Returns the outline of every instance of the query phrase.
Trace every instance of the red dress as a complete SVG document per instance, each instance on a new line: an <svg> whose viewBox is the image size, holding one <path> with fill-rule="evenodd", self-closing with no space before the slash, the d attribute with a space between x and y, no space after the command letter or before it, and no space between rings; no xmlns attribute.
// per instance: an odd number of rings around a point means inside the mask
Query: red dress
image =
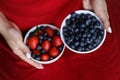
<svg viewBox="0 0 120 80"><path fill-rule="evenodd" d="M12 52L8 46L3 38L4 37L0 37L0 80L120 80L120 62L119 64L120 58L120 45L119 47L120 41L120 36L119 38L120 30L120 24L117 24L117 21L120 21L120 17L119 19L115 16L116 10L110 7L114 3L109 0L109 4L108 6L110 9L111 22L113 33L111 34L108 33L105 41L103 45L96 51L90 54L87 54L83 55L74 53L70 51L66 48L64 53L61 58L57 61L51 64L44 65L45 68L43 70L39 70L26 63L20 59L15 55ZM60 28L61 23L66 16L70 13L76 10L81 9L82 9L82 0L0 0L0 11L1 11L5 14L8 19L16 23L24 34L28 30L33 26L38 24L49 23L54 25ZM113 20L117 20L116 22Z"/></svg>

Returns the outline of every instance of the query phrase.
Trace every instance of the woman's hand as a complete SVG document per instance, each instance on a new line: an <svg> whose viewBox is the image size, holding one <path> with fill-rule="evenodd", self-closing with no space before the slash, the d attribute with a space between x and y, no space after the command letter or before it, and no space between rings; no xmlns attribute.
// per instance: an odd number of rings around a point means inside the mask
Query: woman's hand
<svg viewBox="0 0 120 80"><path fill-rule="evenodd" d="M3 15L0 11L0 33L5 39L11 49L14 53L15 54L19 57L24 61L39 69L43 69L43 66L40 64L34 61L30 58L30 52L28 48L23 42L23 40L21 32L17 26L18 25L16 25L13 23L8 21L4 15L4 13Z"/></svg>
<svg viewBox="0 0 120 80"><path fill-rule="evenodd" d="M106 1L104 0L83 0L83 5L84 9L91 10L93 10L96 14L103 22L105 29L110 33L112 33L112 30L110 26L109 17L107 9Z"/></svg>

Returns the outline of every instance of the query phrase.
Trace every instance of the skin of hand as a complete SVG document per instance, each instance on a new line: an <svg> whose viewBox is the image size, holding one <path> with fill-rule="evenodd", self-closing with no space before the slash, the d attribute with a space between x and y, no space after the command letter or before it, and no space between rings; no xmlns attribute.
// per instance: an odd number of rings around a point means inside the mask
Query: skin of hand
<svg viewBox="0 0 120 80"><path fill-rule="evenodd" d="M108 31L110 33L112 33L112 30L110 26L109 17L107 9L106 1L104 0L83 0L83 8L89 10L93 10L96 14L102 21L107 32Z"/></svg>
<svg viewBox="0 0 120 80"><path fill-rule="evenodd" d="M15 55L16 55L24 61L35 67L39 69L43 69L43 66L41 64L34 61L30 58L30 52L28 48L23 42L23 40L22 35L20 29L17 27L18 26L13 23L7 20L7 19L1 11L0 13L0 33L4 38L11 49Z"/></svg>

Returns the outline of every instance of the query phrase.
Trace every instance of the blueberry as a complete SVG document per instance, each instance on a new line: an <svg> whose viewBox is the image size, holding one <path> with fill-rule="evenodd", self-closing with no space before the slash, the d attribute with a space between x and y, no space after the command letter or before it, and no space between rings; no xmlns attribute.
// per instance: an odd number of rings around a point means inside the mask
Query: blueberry
<svg viewBox="0 0 120 80"><path fill-rule="evenodd" d="M91 45L88 46L89 49L93 49L93 46Z"/></svg>
<svg viewBox="0 0 120 80"><path fill-rule="evenodd" d="M63 36L67 37L68 35L68 33L64 31L62 32L63 34Z"/></svg>
<svg viewBox="0 0 120 80"><path fill-rule="evenodd" d="M104 35L104 30L100 31L100 34L103 35Z"/></svg>
<svg viewBox="0 0 120 80"><path fill-rule="evenodd" d="M33 59L35 56L35 54L32 53L31 56Z"/></svg>
<svg viewBox="0 0 120 80"><path fill-rule="evenodd" d="M84 32L86 30L82 28L81 27L80 32Z"/></svg>
<svg viewBox="0 0 120 80"><path fill-rule="evenodd" d="M45 31L43 35L44 37L48 35L47 34Z"/></svg>
<svg viewBox="0 0 120 80"><path fill-rule="evenodd" d="M85 38L80 38L83 43L85 40Z"/></svg>
<svg viewBox="0 0 120 80"><path fill-rule="evenodd" d="M74 38L74 36L72 34L69 38L68 36L68 40L72 42Z"/></svg>
<svg viewBox="0 0 120 80"><path fill-rule="evenodd" d="M69 26L67 27L67 31L73 31L73 28Z"/></svg>
<svg viewBox="0 0 120 80"><path fill-rule="evenodd" d="M47 40L51 42L52 40L52 38L48 36L47 39Z"/></svg>
<svg viewBox="0 0 120 80"><path fill-rule="evenodd" d="M97 45L95 42L93 45L94 49Z"/></svg>
<svg viewBox="0 0 120 80"><path fill-rule="evenodd" d="M97 20L95 24L95 25L100 26L101 25L100 21Z"/></svg>
<svg viewBox="0 0 120 80"><path fill-rule="evenodd" d="M85 48L83 47L82 46L81 51L85 51Z"/></svg>
<svg viewBox="0 0 120 80"><path fill-rule="evenodd" d="M86 15L89 20L92 16L91 14L87 13Z"/></svg>
<svg viewBox="0 0 120 80"><path fill-rule="evenodd" d="M46 36L44 36L44 40L47 40L49 38Z"/></svg>
<svg viewBox="0 0 120 80"><path fill-rule="evenodd" d="M87 18L86 14L82 13L80 15L81 19L87 19Z"/></svg>
<svg viewBox="0 0 120 80"><path fill-rule="evenodd" d="M89 18L87 21L86 19L85 25L88 26L90 25L91 21Z"/></svg>
<svg viewBox="0 0 120 80"><path fill-rule="evenodd" d="M50 60L53 60L55 58L51 57L50 56Z"/></svg>
<svg viewBox="0 0 120 80"><path fill-rule="evenodd" d="M90 38L89 40L87 37L86 42L89 44L91 44Z"/></svg>
<svg viewBox="0 0 120 80"><path fill-rule="evenodd" d="M97 39L96 38L95 43L99 44L101 41L102 40Z"/></svg>
<svg viewBox="0 0 120 80"><path fill-rule="evenodd" d="M81 28L85 28L86 27L85 24L81 24L80 26Z"/></svg>
<svg viewBox="0 0 120 80"><path fill-rule="evenodd" d="M97 21L96 17L93 16L90 18L92 22L96 22Z"/></svg>
<svg viewBox="0 0 120 80"><path fill-rule="evenodd" d="M74 40L77 41L79 40L79 37L78 36L74 36Z"/></svg>
<svg viewBox="0 0 120 80"><path fill-rule="evenodd" d="M94 25L94 29L98 29L99 27L96 25Z"/></svg>
<svg viewBox="0 0 120 80"><path fill-rule="evenodd" d="M40 45L43 41L44 40L39 40Z"/></svg>
<svg viewBox="0 0 120 80"><path fill-rule="evenodd" d="M76 51L77 50L78 51L82 51L82 48L81 47L77 47Z"/></svg>
<svg viewBox="0 0 120 80"><path fill-rule="evenodd" d="M35 35L35 32L30 32L29 35L29 37L31 37Z"/></svg>
<svg viewBox="0 0 120 80"><path fill-rule="evenodd" d="M85 48L85 51L90 51L90 49L89 48Z"/></svg>
<svg viewBox="0 0 120 80"><path fill-rule="evenodd" d="M92 36L91 39L95 40L96 38L96 36Z"/></svg>
<svg viewBox="0 0 120 80"><path fill-rule="evenodd" d="M45 50L41 49L41 53L45 53Z"/></svg>
<svg viewBox="0 0 120 80"><path fill-rule="evenodd" d="M54 30L56 35L60 36L60 32L56 29Z"/></svg>
<svg viewBox="0 0 120 80"><path fill-rule="evenodd" d="M84 46L87 46L87 44L85 40L84 42Z"/></svg>
<svg viewBox="0 0 120 80"><path fill-rule="evenodd" d="M78 33L80 34L76 35L80 38L82 37L82 34Z"/></svg>
<svg viewBox="0 0 120 80"><path fill-rule="evenodd" d="M67 27L66 31L64 31L66 30L62 31L68 35L74 34L73 33L73 29L71 27Z"/></svg>
<svg viewBox="0 0 120 80"><path fill-rule="evenodd" d="M63 46L59 46L58 49L60 51L64 50L63 49Z"/></svg>
<svg viewBox="0 0 120 80"><path fill-rule="evenodd" d="M102 38L102 36L98 36L98 39L101 40Z"/></svg>
<svg viewBox="0 0 120 80"><path fill-rule="evenodd" d="M79 31L78 27L77 29L76 27L74 30L75 33L78 33Z"/></svg>
<svg viewBox="0 0 120 80"><path fill-rule="evenodd" d="M36 56L33 58L37 60L40 61L40 57L39 56Z"/></svg>
<svg viewBox="0 0 120 80"><path fill-rule="evenodd" d="M80 42L80 47L84 47L84 42Z"/></svg>
<svg viewBox="0 0 120 80"><path fill-rule="evenodd" d="M72 16L73 18L77 16L78 15L74 12L72 12L71 14L71 18Z"/></svg>
<svg viewBox="0 0 120 80"><path fill-rule="evenodd" d="M70 36L68 33L64 33L64 38L69 38Z"/></svg>
<svg viewBox="0 0 120 80"><path fill-rule="evenodd" d="M47 40L49 38L47 33L45 32L43 35L43 40Z"/></svg>
<svg viewBox="0 0 120 80"><path fill-rule="evenodd" d="M95 33L95 31L96 30L92 29L91 28L90 33Z"/></svg>
<svg viewBox="0 0 120 80"><path fill-rule="evenodd" d="M73 49L75 49L75 45L74 44L70 44L72 45L68 45Z"/></svg>
<svg viewBox="0 0 120 80"><path fill-rule="evenodd" d="M76 19L79 20L81 16L78 14L76 14Z"/></svg>
<svg viewBox="0 0 120 80"><path fill-rule="evenodd" d="M72 17L70 18L71 22L71 23L75 23L76 22L76 18Z"/></svg>
<svg viewBox="0 0 120 80"><path fill-rule="evenodd" d="M37 50L41 50L42 48L39 44L37 47Z"/></svg>
<svg viewBox="0 0 120 80"><path fill-rule="evenodd" d="M40 26L39 29L43 31L44 31L45 27L46 26Z"/></svg>
<svg viewBox="0 0 120 80"><path fill-rule="evenodd" d="M68 31L68 35L72 35L74 33L71 31L72 30Z"/></svg>
<svg viewBox="0 0 120 80"><path fill-rule="evenodd" d="M77 41L75 42L74 43L75 46L79 46L79 41Z"/></svg>
<svg viewBox="0 0 120 80"><path fill-rule="evenodd" d="M83 38L87 37L87 34L84 33L82 36Z"/></svg>
<svg viewBox="0 0 120 80"><path fill-rule="evenodd" d="M69 43L73 42L74 36L73 37L71 36L67 37L64 38L67 43Z"/></svg>
<svg viewBox="0 0 120 80"><path fill-rule="evenodd" d="M91 37L90 40L91 43L94 41Z"/></svg>
<svg viewBox="0 0 120 80"><path fill-rule="evenodd" d="M90 28L86 28L84 32L87 33L88 33L89 29Z"/></svg>
<svg viewBox="0 0 120 80"><path fill-rule="evenodd" d="M67 45L70 45L71 43L71 41L67 40L65 41Z"/></svg>
<svg viewBox="0 0 120 80"><path fill-rule="evenodd" d="M78 25L83 24L85 23L85 20L80 18L77 24L80 24Z"/></svg>
<svg viewBox="0 0 120 80"><path fill-rule="evenodd" d="M63 32L67 32L67 27L69 26L64 26L63 28Z"/></svg>
<svg viewBox="0 0 120 80"><path fill-rule="evenodd" d="M71 20L70 19L66 19L66 21L65 21L67 25L70 25L71 24Z"/></svg>
<svg viewBox="0 0 120 80"><path fill-rule="evenodd" d="M39 39L42 40L44 39L44 36L43 35L39 35Z"/></svg>
<svg viewBox="0 0 120 80"><path fill-rule="evenodd" d="M76 28L76 24L72 24L71 27L72 29Z"/></svg>
<svg viewBox="0 0 120 80"><path fill-rule="evenodd" d="M95 27L92 25L88 26L92 29Z"/></svg>
<svg viewBox="0 0 120 80"><path fill-rule="evenodd" d="M94 26L95 24L95 23L91 21L90 26Z"/></svg>
<svg viewBox="0 0 120 80"><path fill-rule="evenodd" d="M88 39L89 38L92 36L89 32L87 35Z"/></svg>

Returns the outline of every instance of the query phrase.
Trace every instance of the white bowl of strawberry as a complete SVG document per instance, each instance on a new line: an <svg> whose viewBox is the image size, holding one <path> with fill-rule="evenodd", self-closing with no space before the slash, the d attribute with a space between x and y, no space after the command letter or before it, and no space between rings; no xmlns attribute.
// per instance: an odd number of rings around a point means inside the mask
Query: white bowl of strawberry
<svg viewBox="0 0 120 80"><path fill-rule="evenodd" d="M106 35L106 30L104 29L102 21L96 16L96 14L90 11L84 10L77 10L79 11L75 11L68 15L63 21L61 25L60 33L61 37L62 40L67 48L72 51L76 53L84 54L93 52L100 48L104 41L105 41Z"/></svg>
<svg viewBox="0 0 120 80"><path fill-rule="evenodd" d="M29 48L31 52L31 57L33 60L38 62L42 64L47 64L52 63L59 59L63 53L64 51L65 46L64 45L61 39L59 29L56 27L52 25L48 24L42 24L35 26L29 30L25 36L24 41L24 42Z"/></svg>

